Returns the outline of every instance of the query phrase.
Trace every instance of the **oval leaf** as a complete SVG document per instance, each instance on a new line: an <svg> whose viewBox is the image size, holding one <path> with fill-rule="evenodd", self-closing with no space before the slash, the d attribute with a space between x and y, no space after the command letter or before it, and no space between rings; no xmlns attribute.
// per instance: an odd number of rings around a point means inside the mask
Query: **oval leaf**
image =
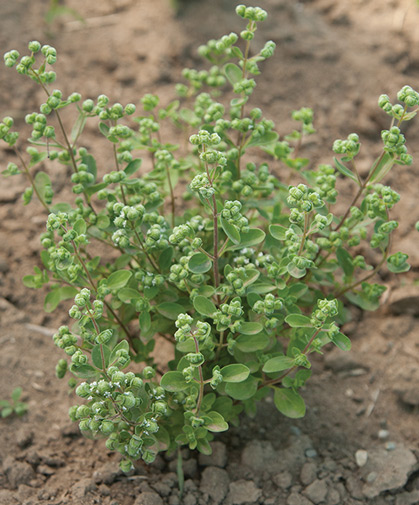
<svg viewBox="0 0 419 505"><path fill-rule="evenodd" d="M221 225L228 238L235 244L240 244L241 238L240 233L236 226L235 226L227 221L222 217L220 218L221 222Z"/></svg>
<svg viewBox="0 0 419 505"><path fill-rule="evenodd" d="M248 232L244 233L241 233L241 236L240 247L248 247L256 245L264 241L266 235L264 231L260 229L256 228L251 228Z"/></svg>
<svg viewBox="0 0 419 505"><path fill-rule="evenodd" d="M265 349L269 342L269 338L266 334L261 332L257 335L240 335L236 340L236 345L239 350L243 352L252 352Z"/></svg>
<svg viewBox="0 0 419 505"><path fill-rule="evenodd" d="M155 307L158 312L162 315L168 319L172 320L176 320L179 314L185 312L185 310L183 306L179 304L171 302L163 302Z"/></svg>
<svg viewBox="0 0 419 505"><path fill-rule="evenodd" d="M46 295L44 302L44 308L45 312L49 313L55 310L60 302L64 300L70 299L77 295L78 291L77 289L71 286L65 286L53 290Z"/></svg>
<svg viewBox="0 0 419 505"><path fill-rule="evenodd" d="M91 355L92 361L94 365L95 366L100 369L104 369L103 368L108 366L109 364L110 353L110 349L105 345L102 344L103 357L103 361L102 358L101 345L99 344L98 344L93 347Z"/></svg>
<svg viewBox="0 0 419 505"><path fill-rule="evenodd" d="M224 382L231 383L238 383L242 382L248 378L250 371L248 367L242 364L233 364L225 366L221 369L221 373L223 377Z"/></svg>
<svg viewBox="0 0 419 505"><path fill-rule="evenodd" d="M292 358L285 356L278 356L268 360L263 367L263 372L268 373L273 373L286 370L294 366L294 361Z"/></svg>
<svg viewBox="0 0 419 505"><path fill-rule="evenodd" d="M280 240L284 240L287 229L283 226L276 224L274 224L269 226L269 231L270 233L275 239Z"/></svg>
<svg viewBox="0 0 419 505"><path fill-rule="evenodd" d="M213 432L220 432L228 430L228 426L229 427L227 423L224 419L222 415L215 411L212 411L205 415L206 418L209 418L209 422L204 425L207 430Z"/></svg>
<svg viewBox="0 0 419 505"><path fill-rule="evenodd" d="M339 348L344 351L349 351L351 348L351 342L349 338L345 335L340 332L331 339L334 344Z"/></svg>
<svg viewBox="0 0 419 505"><path fill-rule="evenodd" d="M227 383L225 387L225 392L234 399L239 400L247 400L254 396L257 391L258 384L258 380L253 376L249 376L245 381L238 383Z"/></svg>
<svg viewBox="0 0 419 505"><path fill-rule="evenodd" d="M254 335L259 333L263 330L263 326L261 323L257 322L245 322L240 325L240 328L239 333L245 335Z"/></svg>
<svg viewBox="0 0 419 505"><path fill-rule="evenodd" d="M210 316L216 312L216 307L212 301L204 296L199 295L194 298L193 303L195 310L201 314L201 315Z"/></svg>
<svg viewBox="0 0 419 505"><path fill-rule="evenodd" d="M236 84L238 82L242 79L243 79L243 70L241 69L236 65L232 63L229 63L224 66L224 71L227 78L232 85Z"/></svg>
<svg viewBox="0 0 419 505"><path fill-rule="evenodd" d="M133 273L128 270L119 270L115 272L114 272L108 277L107 282L107 287L110 289L119 289L125 286L131 277Z"/></svg>
<svg viewBox="0 0 419 505"><path fill-rule="evenodd" d="M186 383L185 379L182 372L178 371L168 371L161 379L160 384L166 391L175 392L179 392L184 390L188 387L188 383Z"/></svg>
<svg viewBox="0 0 419 505"><path fill-rule="evenodd" d="M294 327L311 327L313 326L309 317L305 316L301 314L289 314L285 319L285 321L289 326Z"/></svg>
<svg viewBox="0 0 419 505"><path fill-rule="evenodd" d="M351 179L359 185L359 181L355 174L348 168L344 165L336 158L334 158L335 163L336 167L340 173L341 173L345 176Z"/></svg>
<svg viewBox="0 0 419 505"><path fill-rule="evenodd" d="M191 272L196 274L200 274L205 273L212 268L212 261L203 253L199 252L191 256L188 263L188 267Z"/></svg>
<svg viewBox="0 0 419 505"><path fill-rule="evenodd" d="M306 408L303 398L296 392L290 389L276 388L274 395L274 403L277 409L284 415L290 418L294 419L304 417Z"/></svg>

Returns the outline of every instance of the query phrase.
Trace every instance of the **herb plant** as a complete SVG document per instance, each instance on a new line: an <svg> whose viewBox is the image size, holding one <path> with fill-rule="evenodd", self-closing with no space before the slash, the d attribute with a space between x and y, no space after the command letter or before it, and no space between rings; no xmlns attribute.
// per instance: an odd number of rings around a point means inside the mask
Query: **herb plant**
<svg viewBox="0 0 419 505"><path fill-rule="evenodd" d="M256 403L272 392L276 408L287 417L298 418L305 414L305 404L299 390L311 376L310 357L330 342L347 351L351 343L338 327L345 319L344 301L371 311L377 308L385 287L373 281L381 267L397 273L408 271L407 254L391 252L391 235L399 224L391 218L391 210L401 197L381 181L393 166L412 164L400 126L418 111L419 94L407 85L396 95L401 103L393 105L387 95L380 96L379 105L390 117L390 128L382 132L383 150L364 178L356 168L361 144L355 132L333 144L334 165L313 166L299 155L304 137L314 132L312 109L304 108L292 113L298 127L289 135L279 139L274 122L250 104L262 63L274 54L275 44L270 40L257 52L250 49L256 28L268 16L262 8L239 5L235 11L247 23L240 35L231 33L198 48L199 54L212 64L209 70L184 69L185 83L175 86L180 98L162 107L156 95L147 94L140 100L144 112L137 117L134 104L111 103L106 95L82 101L79 92L65 97L60 89L51 89L57 75L50 69L57 57L54 47L30 41L29 55L21 57L15 49L5 54L6 65L31 78L45 91L46 101L25 119L33 130L25 156L17 146L18 134L12 130L14 120L5 116L0 126L0 138L15 150L19 164L9 163L4 175L24 174L30 184L22 196L26 205L35 194L47 213L47 231L41 235L43 268L35 267L35 273L24 278L26 287L50 286L44 309L53 311L63 299L75 298L69 314L73 324L60 327L53 341L69 358L58 361L56 372L59 379L71 372L70 384L85 402L70 409L70 416L86 434L107 436L106 446L123 454L121 467L127 471L138 458L150 463L159 451L171 451L185 445L208 455L213 434L238 423L242 410L254 415ZM105 173L80 141L87 120L97 120L100 133L109 141L109 162ZM47 162L61 163L70 168L74 203L56 202L49 174L40 168ZM342 176L355 187L355 195L343 214L333 213L338 198L337 179ZM155 361L162 338L171 343L173 351L168 362L158 366ZM162 140L159 124L169 120L176 127L177 144ZM60 109L72 107L78 113L69 134L64 126ZM368 264L364 253L369 246L376 252L374 264ZM290 175L297 183L289 186Z"/></svg>

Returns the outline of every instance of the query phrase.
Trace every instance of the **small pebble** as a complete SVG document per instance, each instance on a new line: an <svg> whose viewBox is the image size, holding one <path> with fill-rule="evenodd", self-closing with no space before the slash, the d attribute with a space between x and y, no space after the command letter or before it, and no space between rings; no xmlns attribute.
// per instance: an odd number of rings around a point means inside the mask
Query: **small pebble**
<svg viewBox="0 0 419 505"><path fill-rule="evenodd" d="M396 449L396 444L397 443L393 442L390 441L385 444L385 449L388 451L392 451Z"/></svg>
<svg viewBox="0 0 419 505"><path fill-rule="evenodd" d="M291 432L295 435L299 437L299 435L300 437L302 433L300 429L301 428L299 428L295 426L291 426L290 429Z"/></svg>
<svg viewBox="0 0 419 505"><path fill-rule="evenodd" d="M365 450L361 450L363 449L356 451L355 456L356 463L358 466L359 467L363 467L367 463L368 457L368 452Z"/></svg>
<svg viewBox="0 0 419 505"><path fill-rule="evenodd" d="M389 431L384 429L380 429L378 433L378 438L381 439L385 439L389 437Z"/></svg>
<svg viewBox="0 0 419 505"><path fill-rule="evenodd" d="M318 455L317 451L314 449L307 449L305 452L305 456L308 458L316 458Z"/></svg>
<svg viewBox="0 0 419 505"><path fill-rule="evenodd" d="M377 473L375 472L371 472L367 475L366 480L369 483L371 483L375 481L377 477Z"/></svg>

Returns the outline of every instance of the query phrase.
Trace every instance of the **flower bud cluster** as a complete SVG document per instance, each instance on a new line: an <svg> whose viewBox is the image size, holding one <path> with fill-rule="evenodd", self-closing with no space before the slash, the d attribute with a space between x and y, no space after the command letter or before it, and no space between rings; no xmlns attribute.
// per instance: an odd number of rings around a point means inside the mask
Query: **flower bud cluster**
<svg viewBox="0 0 419 505"><path fill-rule="evenodd" d="M334 168L330 165L324 164L320 164L315 172L313 170L314 181L313 188L319 195L321 199L328 203L336 203L336 199L338 192L335 187L336 185L336 173Z"/></svg>
<svg viewBox="0 0 419 505"><path fill-rule="evenodd" d="M205 85L212 87L221 87L226 83L226 79L221 69L218 65L213 65L209 71L205 70L198 71L194 69L185 68L182 72L182 76L189 81L190 89L194 91L198 91ZM180 96L187 96L190 91L187 86L178 83L176 90ZM198 126L199 122L194 125L189 123L194 126Z"/></svg>
<svg viewBox="0 0 419 505"><path fill-rule="evenodd" d="M318 208L323 207L324 203L319 194L314 191L310 191L308 187L304 184L300 184L296 187L290 186L288 193L287 201L290 206L297 208L301 212L307 213L312 211L314 208Z"/></svg>
<svg viewBox="0 0 419 505"><path fill-rule="evenodd" d="M314 310L311 317L311 324L316 328L321 328L325 322L329 317L333 317L337 315L338 311L338 304L336 299L329 300L327 299L320 299L317 303L317 309Z"/></svg>
<svg viewBox="0 0 419 505"><path fill-rule="evenodd" d="M386 213L387 209L391 209L400 199L400 195L388 186L384 186L379 184L373 186L373 192L369 194L365 197L365 201L367 216L373 219L377 217L381 217L387 219L387 215Z"/></svg>
<svg viewBox="0 0 419 505"><path fill-rule="evenodd" d="M245 265L245 266L234 268L228 273L225 278L229 285L225 284L222 288L222 290L225 294L230 296L234 294L239 296L243 296L246 292L246 287L245 283L247 279L247 274L255 270L255 266L252 262Z"/></svg>
<svg viewBox="0 0 419 505"><path fill-rule="evenodd" d="M221 212L221 216L229 223L237 227L239 231L246 232L249 230L249 226L248 219L241 214L242 205L239 201L235 200L236 201L226 201L224 204L224 208Z"/></svg>
<svg viewBox="0 0 419 505"><path fill-rule="evenodd" d="M269 293L264 297L264 299L256 301L253 307L253 311L259 314L264 314L268 316L272 315L275 312L280 311L283 307L283 302L278 298L276 298L273 294Z"/></svg>
<svg viewBox="0 0 419 505"><path fill-rule="evenodd" d="M77 336L73 335L67 326L61 326L56 334L53 335L53 340L56 346L65 351L65 353L71 356L76 352L77 348L76 346L77 342Z"/></svg>
<svg viewBox="0 0 419 505"><path fill-rule="evenodd" d="M259 7L247 7L242 4L236 7L236 12L240 17L257 22L264 21L267 17L267 12Z"/></svg>
<svg viewBox="0 0 419 505"><path fill-rule="evenodd" d="M398 252L388 257L387 262L394 267L397 268L403 267L406 263L407 260L409 256L407 254L400 252Z"/></svg>
<svg viewBox="0 0 419 505"><path fill-rule="evenodd" d="M217 61L221 56L229 59L232 54L231 47L237 42L238 38L237 34L233 33L222 36L219 40L212 39L207 42L207 44L199 46L198 51L199 55L207 59L211 62Z"/></svg>
<svg viewBox="0 0 419 505"><path fill-rule="evenodd" d="M313 126L313 118L314 114L312 109L307 107L302 108L292 112L292 118L297 121L302 122L302 133L309 135L315 133L315 130Z"/></svg>
<svg viewBox="0 0 419 505"><path fill-rule="evenodd" d="M334 141L332 149L335 153L340 154L346 154L345 159L349 160L354 158L359 152L360 148L359 136L354 133L348 135L347 140L341 140L339 139Z"/></svg>
<svg viewBox="0 0 419 505"><path fill-rule="evenodd" d="M4 140L8 145L12 147L16 142L18 140L19 134L16 132L11 132L10 130L14 123L14 121L11 117L7 116L2 119L2 121L0 124L0 139Z"/></svg>

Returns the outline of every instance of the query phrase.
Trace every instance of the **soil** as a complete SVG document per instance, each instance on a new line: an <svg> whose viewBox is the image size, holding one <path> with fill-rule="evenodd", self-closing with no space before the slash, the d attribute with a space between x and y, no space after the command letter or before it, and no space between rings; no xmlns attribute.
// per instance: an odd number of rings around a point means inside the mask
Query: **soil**
<svg viewBox="0 0 419 505"><path fill-rule="evenodd" d="M418 161L415 166L397 168L387 181L403 196L394 214L401 219L395 250L408 252L412 268L408 275L380 279L389 286L381 308L373 314L356 311L344 330L354 342L351 353L330 349L315 361L313 377L303 392L308 407L305 419L289 420L280 415L269 400L262 403L254 420L243 416L242 425L216 438L213 457L201 457L184 450L185 490L180 500L174 462L159 456L151 468L139 464L135 472L127 476L118 471L118 456L107 451L102 440L87 440L68 419L67 410L75 401L64 382L55 380L55 364L62 354L50 341L55 328L66 321L65 309L47 315L41 310L45 293L24 288L20 279L39 264L39 235L44 229L45 216L37 203L23 207L19 198L26 184L19 178L1 179L0 192L0 398L8 398L16 385L22 387L30 410L22 417L9 416L0 423L0 505L34 504L175 505L239 505L382 504L411 505L419 503L419 387L419 293L416 282L419 265L419 248L413 225L419 218L417 203ZM375 105L381 92L393 97L404 83L419 89L419 7L414 0L261 0L257 3L271 14L254 40L256 48L270 38L278 44L275 56L264 65L253 103L268 111L283 134L294 128L289 112L305 105L314 108L317 134L306 143L302 151L314 163L331 161L331 144L335 138L344 138L353 131L359 132L363 144L362 165L366 169L380 150L380 130L388 127L388 117ZM86 98L105 93L114 101L135 102L146 92L157 93L165 104L173 97L173 84L179 81L182 68L199 65L194 48L210 39L242 28L234 12L235 1L221 0L179 1L177 15L169 0L103 0L99 2L65 1L88 21L83 25L67 14L46 25L47 2L18 0L0 3L0 48L4 51L14 48L24 52L28 40L41 40L57 47L59 84L64 93L79 92ZM0 69L0 117L11 114L24 129L23 115L35 109L43 96L12 70ZM419 161L419 126L414 120L407 130L409 152ZM100 149L100 140L93 128L87 130L85 145L95 151L105 169L108 161ZM58 166L51 177L65 199L64 173ZM339 190L350 198L355 188L343 182ZM3 168L12 155L2 147L0 159Z"/></svg>

